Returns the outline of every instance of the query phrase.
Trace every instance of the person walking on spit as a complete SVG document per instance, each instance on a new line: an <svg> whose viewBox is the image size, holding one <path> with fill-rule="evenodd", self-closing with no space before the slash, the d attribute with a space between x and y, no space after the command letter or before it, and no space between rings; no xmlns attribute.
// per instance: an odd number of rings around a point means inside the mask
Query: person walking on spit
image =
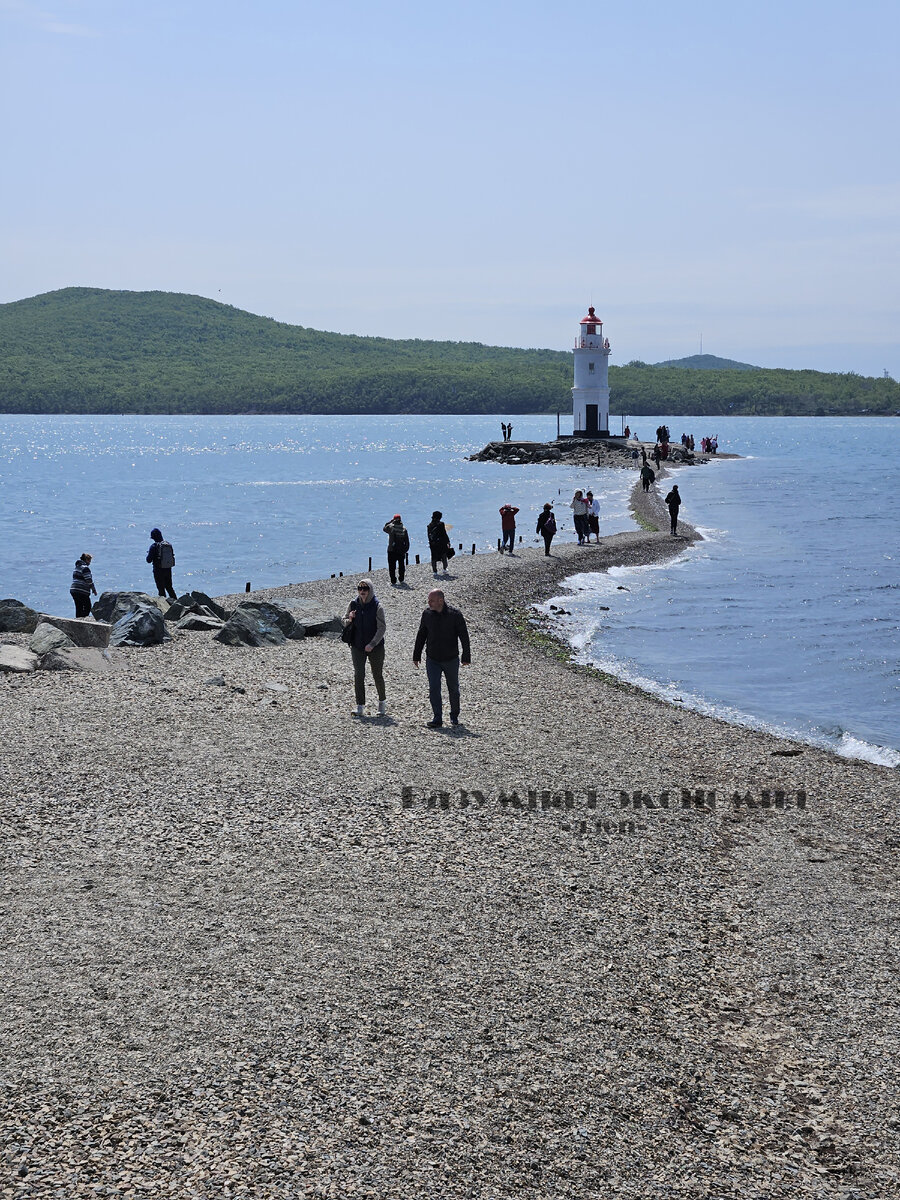
<svg viewBox="0 0 900 1200"><path fill-rule="evenodd" d="M599 519L600 507L599 500L594 497L592 491L586 492L586 501L588 505L587 517L588 525L588 530L587 541L589 544L591 533L595 536L597 545L599 542Z"/></svg>
<svg viewBox="0 0 900 1200"><path fill-rule="evenodd" d="M395 514L391 520L383 526L383 530L388 536L387 556L391 585L395 587L398 577L400 583L404 583L406 563L410 547L409 535L402 522L400 514Z"/></svg>
<svg viewBox="0 0 900 1200"><path fill-rule="evenodd" d="M446 573L449 559L454 554L446 527L442 520L442 512L436 509L432 515L432 520L427 527L427 534L430 551L433 575L437 577L437 563L441 561L444 573Z"/></svg>
<svg viewBox="0 0 900 1200"><path fill-rule="evenodd" d="M460 611L446 603L443 591L435 589L428 593L427 607L423 612L413 651L413 665L419 669L423 647L426 654L426 668L433 719L427 723L427 728L440 728L442 724L442 677L446 676L450 707L450 723L458 726L460 709L459 666L471 663L469 634L464 616Z"/></svg>
<svg viewBox="0 0 900 1200"><path fill-rule="evenodd" d="M549 556L551 543L557 529L555 517L550 503L545 503L542 510L537 519L536 533L543 537L545 548L545 556Z"/></svg>
<svg viewBox="0 0 900 1200"><path fill-rule="evenodd" d="M643 491L648 493L650 485L655 479L655 473L645 460L640 472L640 475Z"/></svg>
<svg viewBox="0 0 900 1200"><path fill-rule="evenodd" d="M519 508L506 503L499 510L501 517L502 540L501 553L509 546L509 554L513 553L515 545L516 525L515 517L518 512Z"/></svg>
<svg viewBox="0 0 900 1200"><path fill-rule="evenodd" d="M665 498L665 502L669 509L671 526L671 532L672 536L677 536L677 526L678 516L681 500L677 485L673 485L672 489Z"/></svg>
<svg viewBox="0 0 900 1200"><path fill-rule="evenodd" d="M578 538L578 545L584 545L588 535L588 527L587 516L588 506L581 489L575 491L573 499L568 504L573 510L575 530Z"/></svg>
<svg viewBox="0 0 900 1200"><path fill-rule="evenodd" d="M357 599L351 601L342 622L346 631L352 624L351 654L354 670L354 683L356 707L352 715L360 718L364 716L365 707L365 667L368 660L379 699L378 716L386 715L386 693L383 671L385 652L386 619L383 608L375 593L371 580L362 578L357 586Z"/></svg>
<svg viewBox="0 0 900 1200"><path fill-rule="evenodd" d="M159 596L163 597L167 596L173 601L177 599L172 580L172 569L175 563L175 557L173 549L170 543L164 539L161 531L155 527L150 534L152 541L145 560L152 565L153 574Z"/></svg>
<svg viewBox="0 0 900 1200"><path fill-rule="evenodd" d="M89 616L91 612L91 594L96 595L97 591L93 581L90 566L92 555L84 552L75 563L70 591L75 607L75 615L77 619Z"/></svg>

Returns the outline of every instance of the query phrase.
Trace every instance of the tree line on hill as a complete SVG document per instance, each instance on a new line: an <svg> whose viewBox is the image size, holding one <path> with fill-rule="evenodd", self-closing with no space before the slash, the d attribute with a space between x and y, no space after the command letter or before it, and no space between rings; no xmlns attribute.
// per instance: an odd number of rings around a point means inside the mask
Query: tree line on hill
<svg viewBox="0 0 900 1200"><path fill-rule="evenodd" d="M0 410L9 413L180 413L184 414L279 413L533 413L571 410L572 359L567 352L493 347L477 343L400 340L343 335L287 325L199 297L170 293L71 288L0 306ZM660 413L700 415L885 413L900 410L900 386L892 380L816 372L738 368L702 369L636 363L609 369L613 411L636 415Z"/></svg>

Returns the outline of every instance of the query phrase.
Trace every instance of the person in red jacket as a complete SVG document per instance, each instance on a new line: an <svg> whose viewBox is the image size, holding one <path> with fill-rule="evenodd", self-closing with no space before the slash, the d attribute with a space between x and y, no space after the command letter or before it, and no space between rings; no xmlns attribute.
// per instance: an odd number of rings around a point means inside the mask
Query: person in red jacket
<svg viewBox="0 0 900 1200"><path fill-rule="evenodd" d="M518 512L519 508L506 503L500 509L502 533L503 537L501 549L501 554L506 548L508 542L510 555L514 552L516 528L515 516Z"/></svg>

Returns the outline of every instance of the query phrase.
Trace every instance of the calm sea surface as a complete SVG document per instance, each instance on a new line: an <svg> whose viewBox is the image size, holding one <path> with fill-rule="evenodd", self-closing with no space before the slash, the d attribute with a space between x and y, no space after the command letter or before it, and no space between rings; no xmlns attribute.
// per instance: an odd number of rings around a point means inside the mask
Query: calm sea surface
<svg viewBox="0 0 900 1200"><path fill-rule="evenodd" d="M75 557L90 550L97 589L148 588L153 578L144 560L151 527L158 524L176 548L175 588L219 594L319 577L341 570L347 575L384 562L383 523L399 511L410 529L414 552L426 557L425 527L433 509L441 508L455 542L485 550L497 545L499 505L508 499L522 507L520 530L530 541L539 505L591 485L604 506L603 533L634 527L626 507L631 473L558 467L509 467L465 462L465 456L499 434L500 417L1 417L0 593L61 615L72 612L68 589ZM665 566L573 578L562 628L584 658L669 697L728 718L749 721L879 761L900 764L900 687L898 607L900 596L900 421L885 419L646 418L631 421L645 438L663 420L674 432L718 433L720 447L749 457L679 472L684 517L701 527L708 540ZM514 437L543 439L555 436L555 417L515 417ZM559 536L572 538L570 517Z"/></svg>

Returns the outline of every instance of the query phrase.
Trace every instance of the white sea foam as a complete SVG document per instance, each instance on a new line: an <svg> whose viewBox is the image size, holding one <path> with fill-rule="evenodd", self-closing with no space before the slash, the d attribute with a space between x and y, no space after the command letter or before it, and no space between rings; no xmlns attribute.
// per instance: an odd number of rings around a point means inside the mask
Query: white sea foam
<svg viewBox="0 0 900 1200"><path fill-rule="evenodd" d="M900 752L888 747L879 746L847 732L827 733L821 730L766 721L736 707L711 701L701 695L691 693L675 682L664 682L645 676L631 665L614 657L591 652L591 641L603 622L596 620L583 624L579 614L550 612L550 604L571 603L571 597L562 597L557 600L535 606L536 610L556 623L558 632L572 647L574 660L580 664L594 667L665 701L699 713L776 736L783 739L802 743L830 751L842 757L889 767L900 767ZM571 576L565 583L577 586L579 579L594 580L597 576ZM620 572L644 570L648 568L620 568Z"/></svg>

